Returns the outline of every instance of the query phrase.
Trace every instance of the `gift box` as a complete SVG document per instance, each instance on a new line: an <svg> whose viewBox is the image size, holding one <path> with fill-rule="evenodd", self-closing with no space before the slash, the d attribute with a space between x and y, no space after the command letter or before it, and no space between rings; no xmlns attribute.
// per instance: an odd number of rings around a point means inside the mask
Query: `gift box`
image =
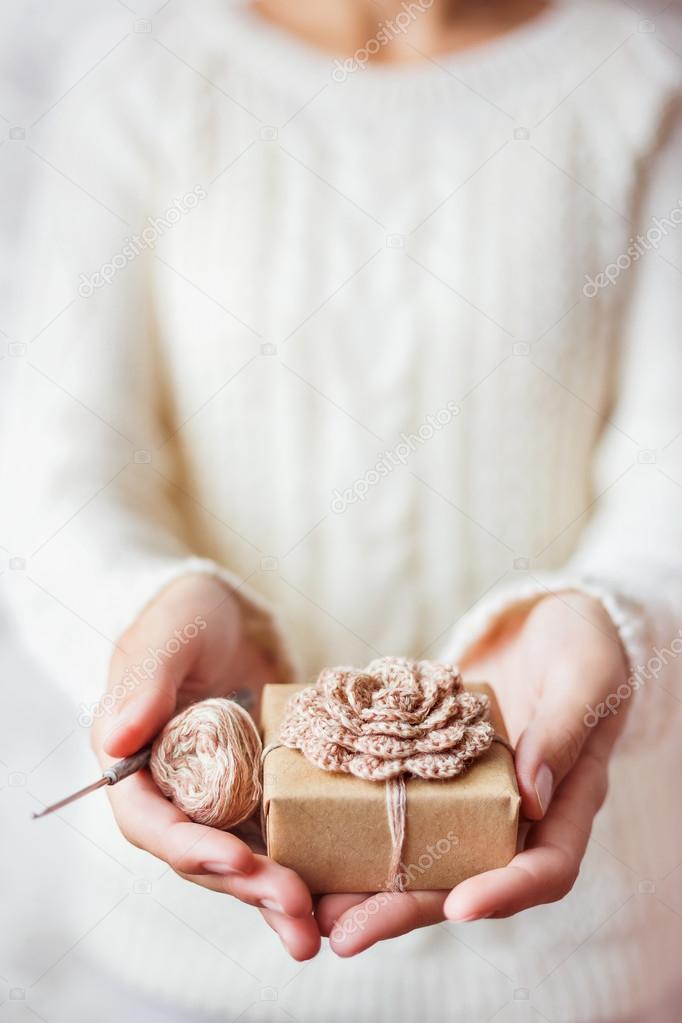
<svg viewBox="0 0 682 1023"><path fill-rule="evenodd" d="M263 828L269 856L298 872L313 893L374 892L385 890L395 839L387 812L386 781L367 781L349 774L319 769L298 750L280 745L280 727L288 701L305 687L281 684L265 686L262 699L261 721L265 751L263 766ZM489 719L498 738L459 776L445 780L409 777L405 784L405 831L401 849L401 887L405 890L450 889L469 876L506 865L515 854L520 799L503 720L492 689L483 683L466 685L467 690L489 696Z"/></svg>

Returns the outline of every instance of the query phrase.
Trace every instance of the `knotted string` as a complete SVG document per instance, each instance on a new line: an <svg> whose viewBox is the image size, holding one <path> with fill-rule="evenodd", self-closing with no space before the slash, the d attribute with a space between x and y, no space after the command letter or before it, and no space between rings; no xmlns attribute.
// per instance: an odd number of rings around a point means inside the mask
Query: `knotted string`
<svg viewBox="0 0 682 1023"><path fill-rule="evenodd" d="M404 882L401 870L406 828L406 786L404 774L387 780L385 784L385 791L388 823L391 840L391 857L389 863L387 882L388 891L404 891Z"/></svg>
<svg viewBox="0 0 682 1023"><path fill-rule="evenodd" d="M404 774L386 781L385 790L388 826L391 838L391 854L386 885L386 890L392 892L405 892L404 875L402 871L402 860L406 831L407 803L407 788ZM261 760L261 770L268 754L274 750L285 746L280 742L272 742L262 749ZM515 754L513 746L504 738L495 733L492 740L504 746L513 758ZM264 801L261 805L261 830L264 840L267 836L266 831L265 806Z"/></svg>
<svg viewBox="0 0 682 1023"><path fill-rule="evenodd" d="M386 887L393 892L405 890L401 866L406 834L407 803L406 778L413 777L428 779L446 779L458 776L497 740L511 750L508 742L496 734L488 719L489 700L486 694L465 691L460 673L453 666L433 661L417 661L404 658L379 658L362 671L350 668L324 669L314 686L300 691L288 702L280 730L280 743L271 743L263 752L263 759L278 744L300 750L310 762L326 771L349 773L364 780L386 781L386 809L392 847Z"/></svg>

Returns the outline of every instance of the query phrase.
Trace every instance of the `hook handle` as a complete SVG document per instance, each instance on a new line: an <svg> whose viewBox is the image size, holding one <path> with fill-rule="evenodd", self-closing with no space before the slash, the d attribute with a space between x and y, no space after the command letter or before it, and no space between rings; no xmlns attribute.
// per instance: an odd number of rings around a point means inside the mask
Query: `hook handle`
<svg viewBox="0 0 682 1023"><path fill-rule="evenodd" d="M108 784L114 784L135 773L139 770L147 766L151 757L151 745L145 747L136 753L111 765L103 771L102 776L106 779Z"/></svg>

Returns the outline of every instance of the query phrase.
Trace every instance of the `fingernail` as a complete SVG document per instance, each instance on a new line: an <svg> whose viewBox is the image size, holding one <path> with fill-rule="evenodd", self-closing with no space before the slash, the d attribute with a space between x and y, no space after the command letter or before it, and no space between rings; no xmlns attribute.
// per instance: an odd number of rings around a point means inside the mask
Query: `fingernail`
<svg viewBox="0 0 682 1023"><path fill-rule="evenodd" d="M207 873L225 875L238 875L243 874L243 872L235 868L230 864L224 862L214 861L209 861L201 864L201 869Z"/></svg>
<svg viewBox="0 0 682 1023"><path fill-rule="evenodd" d="M261 899L260 902L260 906L263 908L280 913L286 913L282 905L272 900L268 899Z"/></svg>
<svg viewBox="0 0 682 1023"><path fill-rule="evenodd" d="M554 782L552 771L546 764L542 764L538 770L536 777L535 786L536 795L543 815L545 814L550 803L552 797Z"/></svg>

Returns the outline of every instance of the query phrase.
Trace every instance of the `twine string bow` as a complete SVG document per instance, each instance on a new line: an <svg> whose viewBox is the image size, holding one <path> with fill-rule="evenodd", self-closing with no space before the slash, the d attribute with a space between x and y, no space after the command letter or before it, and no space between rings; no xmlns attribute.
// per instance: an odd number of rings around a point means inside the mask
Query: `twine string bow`
<svg viewBox="0 0 682 1023"><path fill-rule="evenodd" d="M387 881L387 890L404 891L404 878L401 869L406 830L407 803L406 782L410 777L425 779L451 779L460 774L498 738L487 718L490 702L485 694L466 691L457 668L440 662L388 657L374 660L363 670L343 667L323 670L315 686L304 689L289 700L280 731L281 744L300 750L309 761L324 771L345 772L366 780L386 782L387 815L392 848Z"/></svg>

